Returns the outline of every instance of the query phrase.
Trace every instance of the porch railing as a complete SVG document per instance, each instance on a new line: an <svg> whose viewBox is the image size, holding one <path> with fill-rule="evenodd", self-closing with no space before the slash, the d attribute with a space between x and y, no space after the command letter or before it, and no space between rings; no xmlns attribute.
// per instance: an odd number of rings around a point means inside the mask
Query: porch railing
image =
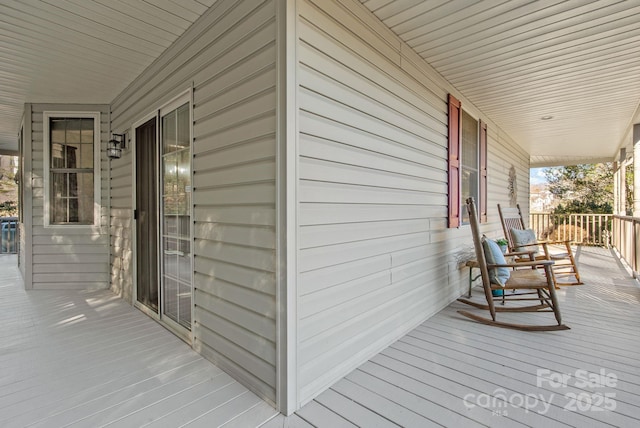
<svg viewBox="0 0 640 428"><path fill-rule="evenodd" d="M636 277L640 267L640 258L638 250L640 249L640 218L627 216L621 216L615 215L613 218L613 225L612 242L614 246L618 251L620 255L628 264Z"/></svg>
<svg viewBox="0 0 640 428"><path fill-rule="evenodd" d="M530 213L530 227L536 231L538 239L545 240L569 240L580 245L607 246L611 245L612 225L613 214L562 214L540 213Z"/></svg>
<svg viewBox="0 0 640 428"><path fill-rule="evenodd" d="M18 252L19 244L19 236L18 217L0 217L0 254L14 254Z"/></svg>

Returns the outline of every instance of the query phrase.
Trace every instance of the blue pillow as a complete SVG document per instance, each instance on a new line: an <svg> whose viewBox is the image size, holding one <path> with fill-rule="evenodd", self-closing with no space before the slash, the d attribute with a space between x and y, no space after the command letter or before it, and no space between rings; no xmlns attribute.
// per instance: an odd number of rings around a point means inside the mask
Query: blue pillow
<svg viewBox="0 0 640 428"><path fill-rule="evenodd" d="M506 260L498 244L494 241L483 236L482 244L487 264L507 264ZM491 283L500 285L504 287L510 276L511 270L506 267L500 267L498 268L489 268L489 275Z"/></svg>

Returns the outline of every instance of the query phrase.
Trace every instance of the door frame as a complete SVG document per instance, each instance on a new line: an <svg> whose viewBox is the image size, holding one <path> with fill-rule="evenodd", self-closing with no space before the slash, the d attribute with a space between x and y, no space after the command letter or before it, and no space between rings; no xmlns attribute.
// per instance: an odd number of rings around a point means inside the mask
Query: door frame
<svg viewBox="0 0 640 428"><path fill-rule="evenodd" d="M195 230L193 218L194 214L193 189L193 88L189 87L131 124L130 134L132 159L131 167L132 173L132 190L131 194L132 212L132 254L133 268L132 295L133 305L144 313L160 323L181 339L191 345L193 341L193 332L195 285L194 264L194 236ZM164 298L164 290L161 286L162 276L162 259L160 251L162 232L162 223L160 204L162 199L160 177L161 138L162 114L169 112L186 103L189 103L189 135L191 150L190 175L191 183L191 202L189 207L190 223L191 249L192 259L190 276L191 284L191 329L189 330L167 317L163 316ZM156 142L158 150L155 162L157 167L158 175L155 185L158 198L158 207L156 211L158 252L156 252L157 258L158 294L159 298L157 314L150 308L139 302L137 298L138 281L137 272L137 222L133 217L133 213L137 208L136 132L137 128L156 117Z"/></svg>
<svg viewBox="0 0 640 428"><path fill-rule="evenodd" d="M163 105L157 110L158 118L158 142L159 146L158 155L158 203L159 207L158 212L158 243L159 249L158 253L159 261L159 291L160 299L159 312L161 322L166 325L169 329L188 343L192 343L193 336L194 303L195 291L194 282L195 278L194 271L194 251L195 247L194 242L194 233L195 231L193 219L194 214L193 191L193 91L190 89L182 92ZM162 269L164 265L162 259L161 249L163 233L164 222L162 217L163 213L161 206L162 202L162 188L161 184L162 166L161 160L162 154L162 122L163 116L177 109L186 103L189 105L189 129L190 151L190 175L191 191L189 209L190 225L189 225L191 256L190 282L191 286L191 299L190 310L191 328L188 330L184 327L167 316L163 316L164 309L166 300L164 287L161 287L163 275Z"/></svg>

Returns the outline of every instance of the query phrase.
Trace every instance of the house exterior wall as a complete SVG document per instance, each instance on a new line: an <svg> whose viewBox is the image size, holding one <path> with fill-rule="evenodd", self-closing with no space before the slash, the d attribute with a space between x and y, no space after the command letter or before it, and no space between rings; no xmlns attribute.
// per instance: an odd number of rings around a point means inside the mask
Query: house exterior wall
<svg viewBox="0 0 640 428"><path fill-rule="evenodd" d="M160 108L177 95L189 88L193 89L193 151L194 273L194 318L192 324L193 348L228 371L262 397L275 404L276 372L275 198L276 156L276 25L274 0L250 1L220 0L208 11L175 43L119 96L112 102L112 128L114 132L133 134L132 124ZM132 151L127 149L120 160L112 162L111 179L111 287L132 303L134 291L133 263L134 223L132 216Z"/></svg>
<svg viewBox="0 0 640 428"><path fill-rule="evenodd" d="M489 236L502 234L495 204L509 204L508 179L513 164L521 190L518 202L528 207L528 155L421 59L356 0L298 0L297 4L297 89L295 95L298 108L297 267L297 402L303 405L347 373L458 297L468 286L468 272L462 265L474 256L468 224L456 229L447 229L447 93L461 98L463 109L488 124L488 222L482 227Z"/></svg>
<svg viewBox="0 0 640 428"><path fill-rule="evenodd" d="M463 109L488 124L488 221L482 228L490 237L502 234L495 203L510 204L508 181L512 165L521 189L517 202L528 207L528 156L500 128L461 95L355 0L299 0L285 3L295 10L295 44L294 91L285 95L295 107L295 142L286 141L286 157L295 156L295 166L284 175L285 182L295 181L287 207L277 206L283 169L277 167L276 126L281 118L277 69L276 0L257 2L222 0L211 9L111 104L111 131L133 135L132 124L154 112L190 87L193 92L194 304L193 347L272 403L276 403L277 374L281 385L294 378L295 411L368 358L457 298L469 286L464 262L474 257L469 226L447 229L447 93L462 99ZM133 152L128 148L121 159L111 162L110 181L111 287L128 301L134 302ZM279 339L276 271L283 272L276 259L278 214L292 207L294 227L281 256L296 262L285 283L296 291L287 325L296 332L281 358L294 356L293 372L277 373Z"/></svg>
<svg viewBox="0 0 640 428"><path fill-rule="evenodd" d="M107 105L38 104L26 104L24 133L25 143L25 186L24 217L21 226L21 260L25 261L23 272L26 288L41 289L100 289L109 287L108 266L109 253L108 236L108 160L104 154L109 134L109 109ZM93 226L55 226L45 227L44 217L45 201L43 113L46 111L63 112L100 112L100 155L101 187L100 198L94 202L100 205L98 225Z"/></svg>

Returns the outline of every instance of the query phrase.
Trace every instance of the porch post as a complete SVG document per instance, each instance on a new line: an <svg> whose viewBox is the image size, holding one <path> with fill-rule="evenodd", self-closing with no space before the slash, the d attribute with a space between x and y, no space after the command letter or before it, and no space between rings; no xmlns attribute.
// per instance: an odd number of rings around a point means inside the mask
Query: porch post
<svg viewBox="0 0 640 428"><path fill-rule="evenodd" d="M640 124L635 124L633 128L633 159L634 171L640 171ZM640 217L640 174L634 173L634 177L633 214L634 217Z"/></svg>
<svg viewBox="0 0 640 428"><path fill-rule="evenodd" d="M620 215L626 215L626 149L621 147L619 154L619 158L616 163L617 167L615 170L614 197L615 214Z"/></svg>
<svg viewBox="0 0 640 428"><path fill-rule="evenodd" d="M617 160L613 164L614 175L613 178L613 194L614 198L613 209L613 214L620 215L620 193L619 186L620 168L620 164Z"/></svg>
<svg viewBox="0 0 640 428"><path fill-rule="evenodd" d="M32 128L33 122L32 118L33 108L31 103L26 103L24 107L23 150L23 170L22 175L23 197L22 201L23 205L23 221L21 233L25 233L21 238L21 244L25 248L20 250L24 258L19 261L24 264L23 279L25 289L33 289L33 219L34 215L33 210L33 180L34 176L33 169L33 132Z"/></svg>

